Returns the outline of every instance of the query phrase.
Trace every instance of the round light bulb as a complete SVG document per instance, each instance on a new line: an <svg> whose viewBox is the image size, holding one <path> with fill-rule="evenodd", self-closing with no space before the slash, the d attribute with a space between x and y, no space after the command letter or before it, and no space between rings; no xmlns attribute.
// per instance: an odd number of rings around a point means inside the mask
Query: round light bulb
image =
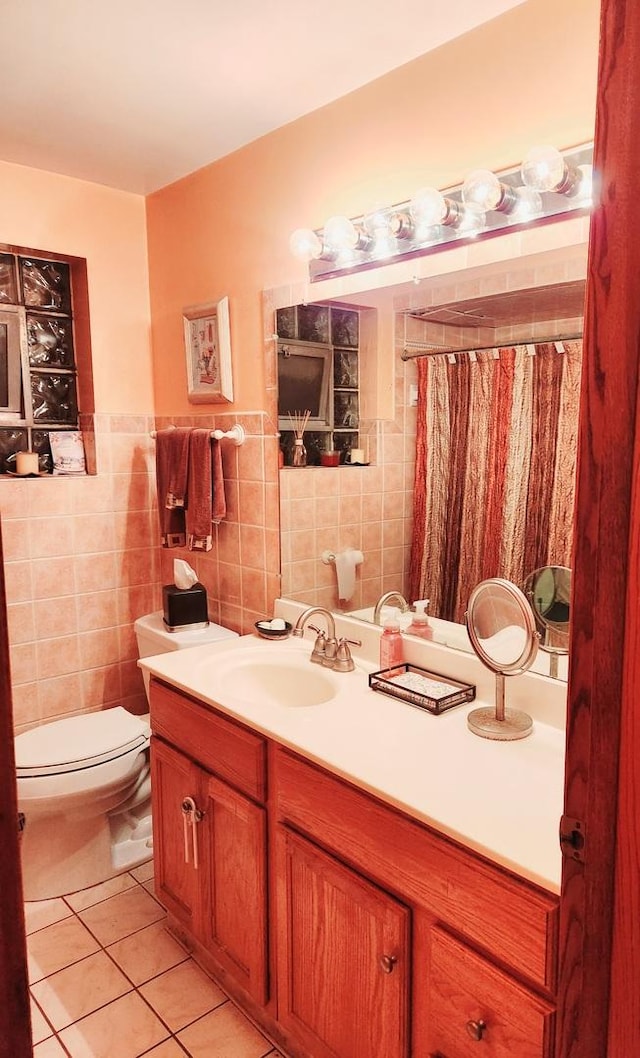
<svg viewBox="0 0 640 1058"><path fill-rule="evenodd" d="M521 166L521 173L524 184L540 192L552 191L558 188L563 182L566 172L566 166L563 156L555 147L546 145L533 148L524 159Z"/></svg>
<svg viewBox="0 0 640 1058"><path fill-rule="evenodd" d="M295 230L291 235L289 241L290 252L301 261L308 262L313 259L317 259L322 254L322 243L319 237L313 230L306 228L301 228Z"/></svg>
<svg viewBox="0 0 640 1058"><path fill-rule="evenodd" d="M426 187L418 190L410 201L410 213L416 224L422 227L430 227L442 223L447 213L447 207L444 197L440 191L434 187Z"/></svg>
<svg viewBox="0 0 640 1058"><path fill-rule="evenodd" d="M495 210L500 203L503 196L502 186L497 176L489 170L478 169L469 174L462 186L462 198L465 205L478 208L484 211Z"/></svg>
<svg viewBox="0 0 640 1058"><path fill-rule="evenodd" d="M358 233L352 221L345 216L333 216L327 220L324 226L324 240L326 244L336 251L352 250L358 245Z"/></svg>

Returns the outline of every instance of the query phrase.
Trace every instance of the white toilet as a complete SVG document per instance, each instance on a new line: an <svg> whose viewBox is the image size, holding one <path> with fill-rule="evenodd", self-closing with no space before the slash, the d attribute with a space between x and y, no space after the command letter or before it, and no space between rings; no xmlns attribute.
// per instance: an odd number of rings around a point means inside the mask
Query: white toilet
<svg viewBox="0 0 640 1058"><path fill-rule="evenodd" d="M136 717L119 706L102 711L66 717L37 727L15 737L15 749L19 811L26 817L21 843L24 900L45 900L100 883L151 858L152 852L148 716ZM212 622L206 628L168 632L161 612L140 617L134 624L140 658L238 635Z"/></svg>

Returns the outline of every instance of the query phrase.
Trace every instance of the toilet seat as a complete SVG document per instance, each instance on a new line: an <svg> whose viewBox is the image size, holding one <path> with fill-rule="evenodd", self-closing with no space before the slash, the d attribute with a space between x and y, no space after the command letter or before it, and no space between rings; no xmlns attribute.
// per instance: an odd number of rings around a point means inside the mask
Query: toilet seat
<svg viewBox="0 0 640 1058"><path fill-rule="evenodd" d="M66 717L38 727L18 735L15 739L15 749L17 778L37 777L81 770L114 760L137 749L142 751L149 743L149 728L146 722L119 706L104 711Z"/></svg>

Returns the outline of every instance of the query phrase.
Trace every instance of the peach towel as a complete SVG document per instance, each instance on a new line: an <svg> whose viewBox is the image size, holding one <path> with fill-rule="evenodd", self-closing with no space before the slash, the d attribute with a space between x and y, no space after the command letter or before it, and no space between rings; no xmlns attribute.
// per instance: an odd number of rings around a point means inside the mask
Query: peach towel
<svg viewBox="0 0 640 1058"><path fill-rule="evenodd" d="M185 546L186 542L185 513L185 505L188 489L188 463L191 429L187 428L173 428L159 431L156 436L156 475L159 516L162 546L167 548Z"/></svg>
<svg viewBox="0 0 640 1058"><path fill-rule="evenodd" d="M190 550L211 550L213 542L212 535L212 524L218 524L226 514L226 504L220 445L216 440L212 440L210 430L197 429L192 432L189 456L188 497L186 516L187 542Z"/></svg>

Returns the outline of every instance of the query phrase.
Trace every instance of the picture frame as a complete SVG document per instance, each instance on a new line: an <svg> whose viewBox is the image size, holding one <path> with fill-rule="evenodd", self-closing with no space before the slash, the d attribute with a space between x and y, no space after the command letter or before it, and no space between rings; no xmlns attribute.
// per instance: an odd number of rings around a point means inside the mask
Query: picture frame
<svg viewBox="0 0 640 1058"><path fill-rule="evenodd" d="M198 306L189 307L183 310L183 319L188 389L188 398L191 403L229 403L233 401L233 388L229 310L229 299L225 296L218 301Z"/></svg>

